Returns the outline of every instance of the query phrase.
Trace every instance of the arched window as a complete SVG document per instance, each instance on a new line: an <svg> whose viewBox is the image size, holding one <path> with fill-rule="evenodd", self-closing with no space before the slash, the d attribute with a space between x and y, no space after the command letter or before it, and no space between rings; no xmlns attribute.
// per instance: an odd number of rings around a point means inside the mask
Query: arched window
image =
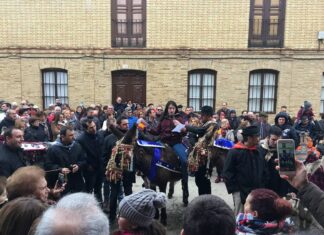
<svg viewBox="0 0 324 235"><path fill-rule="evenodd" d="M189 72L188 81L188 106L192 106L194 110L195 111L199 111L202 106L208 105L214 108L216 94L216 72L212 70L194 70Z"/></svg>
<svg viewBox="0 0 324 235"><path fill-rule="evenodd" d="M276 109L277 93L278 75L278 71L270 70L258 70L250 72L249 87L248 106L248 110L254 112L260 112L275 113Z"/></svg>
<svg viewBox="0 0 324 235"><path fill-rule="evenodd" d="M42 76L43 98L43 107L45 108L49 107L50 104L55 104L55 99L60 99L62 103L68 103L68 75L66 70L60 69L46 69L42 70Z"/></svg>

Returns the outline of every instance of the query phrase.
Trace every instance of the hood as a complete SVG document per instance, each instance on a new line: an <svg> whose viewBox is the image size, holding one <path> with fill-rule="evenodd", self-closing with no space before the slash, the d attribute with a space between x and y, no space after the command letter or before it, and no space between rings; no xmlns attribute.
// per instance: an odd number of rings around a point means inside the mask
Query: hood
<svg viewBox="0 0 324 235"><path fill-rule="evenodd" d="M285 124L286 126L289 122L288 114L284 112L279 112L275 117L275 123L278 127L278 121L279 117L284 117L285 119Z"/></svg>

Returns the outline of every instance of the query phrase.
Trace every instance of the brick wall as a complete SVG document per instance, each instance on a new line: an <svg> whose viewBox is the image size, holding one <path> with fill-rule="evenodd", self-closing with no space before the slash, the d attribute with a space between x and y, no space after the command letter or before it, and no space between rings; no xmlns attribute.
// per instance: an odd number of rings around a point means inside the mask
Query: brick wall
<svg viewBox="0 0 324 235"><path fill-rule="evenodd" d="M67 1L63 0L52 1L44 0L21 1L15 0L2 0L0 11L0 48L7 47L27 47L82 48L109 48L111 44L111 9L110 0L71 0ZM165 0L161 1L147 0L147 48L209 48L232 49L247 49L250 4L250 0L205 0L201 1L193 0ZM320 0L287 0L286 15L285 46L289 48L308 49L318 47L317 40L317 32L324 29L324 1Z"/></svg>

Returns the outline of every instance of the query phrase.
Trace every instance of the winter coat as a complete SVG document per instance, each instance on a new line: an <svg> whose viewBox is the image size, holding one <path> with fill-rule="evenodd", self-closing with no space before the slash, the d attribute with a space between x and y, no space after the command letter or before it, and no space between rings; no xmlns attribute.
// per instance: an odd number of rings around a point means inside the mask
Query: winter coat
<svg viewBox="0 0 324 235"><path fill-rule="evenodd" d="M50 146L47 152L45 167L46 170L52 170L66 168L71 168L71 165L77 164L79 168L78 172L72 173L72 172L67 175L67 184L64 192L67 193L79 192L83 190L84 183L82 175L82 170L86 165L86 159L85 154L82 148L79 143L73 142L69 145L65 145L59 140L54 143L54 145Z"/></svg>
<svg viewBox="0 0 324 235"><path fill-rule="evenodd" d="M40 126L31 126L27 128L26 127L24 134L24 140L28 142L44 142L48 141L48 137L44 129L44 127Z"/></svg>
<svg viewBox="0 0 324 235"><path fill-rule="evenodd" d="M324 227L324 192L318 187L314 184L309 182L305 186L300 189L298 193L298 197L301 201L304 207L305 206L309 210L322 227Z"/></svg>
<svg viewBox="0 0 324 235"><path fill-rule="evenodd" d="M84 131L76 140L81 146L83 150L86 154L86 158L87 166L88 170L99 170L103 169L101 155L102 157L102 152L101 150L103 141L98 134L90 134Z"/></svg>
<svg viewBox="0 0 324 235"><path fill-rule="evenodd" d="M235 130L239 127L240 121L241 120L237 117L235 117L227 119L229 120L230 128L234 130Z"/></svg>
<svg viewBox="0 0 324 235"><path fill-rule="evenodd" d="M265 159L261 155L256 147L247 148L243 143L239 143L235 145L234 144L234 148L230 149L225 160L223 171L223 176L228 193L240 192L242 204L244 204L247 197L250 192L255 189L259 188L263 188L267 184L268 178L268 173Z"/></svg>
<svg viewBox="0 0 324 235"><path fill-rule="evenodd" d="M2 132L2 128L6 127L7 129L13 127L15 124L15 120L13 120L7 117L5 117L0 123L0 132Z"/></svg>
<svg viewBox="0 0 324 235"><path fill-rule="evenodd" d="M23 150L20 148L14 149L10 147L6 144L2 144L4 145L0 145L0 176L3 176L8 177L15 172L18 168L26 166L26 163L23 157Z"/></svg>
<svg viewBox="0 0 324 235"><path fill-rule="evenodd" d="M153 129L148 129L149 133L153 134L154 135L160 135L160 138L162 142L170 145L171 146L182 142L182 138L187 134L182 132L180 133L176 132L172 132L172 131L175 127L173 120L175 119L168 117L161 120L157 128ZM177 120L181 123L184 124L183 119L180 115L176 115L175 118Z"/></svg>
<svg viewBox="0 0 324 235"><path fill-rule="evenodd" d="M295 130L289 123L289 119L287 113L283 112L281 112L277 114L275 118L275 125L279 127L282 131L282 135L283 139L292 139L295 141L295 145L296 147L298 146L300 141ZM281 117L285 118L285 124L283 125L279 125L278 122L279 117Z"/></svg>
<svg viewBox="0 0 324 235"><path fill-rule="evenodd" d="M301 132L305 132L309 133L309 135L312 139L314 143L317 138L317 132L315 124L311 122L309 122L307 126L306 126L301 123L296 124L294 128L295 128L297 134L299 137L299 133Z"/></svg>

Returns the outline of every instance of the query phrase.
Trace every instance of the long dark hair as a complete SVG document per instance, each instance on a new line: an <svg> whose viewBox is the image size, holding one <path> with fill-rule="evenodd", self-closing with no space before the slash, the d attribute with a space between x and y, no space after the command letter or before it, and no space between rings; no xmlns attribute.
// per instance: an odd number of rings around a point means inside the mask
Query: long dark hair
<svg viewBox="0 0 324 235"><path fill-rule="evenodd" d="M161 120L165 119L169 117L168 110L169 106L171 105L175 107L175 115L176 117L179 113L178 110L177 105L174 101L170 100L171 101L168 101L166 105L165 106L165 107Z"/></svg>

